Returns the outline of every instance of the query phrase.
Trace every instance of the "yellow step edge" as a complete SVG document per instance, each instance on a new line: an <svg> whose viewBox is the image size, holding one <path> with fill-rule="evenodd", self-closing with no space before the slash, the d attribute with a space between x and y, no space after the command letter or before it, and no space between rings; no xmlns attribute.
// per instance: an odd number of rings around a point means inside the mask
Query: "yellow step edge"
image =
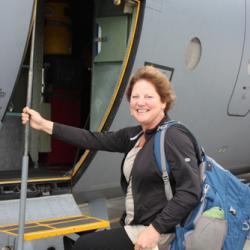
<svg viewBox="0 0 250 250"><path fill-rule="evenodd" d="M44 231L40 231L33 233L25 233L24 235L24 239L27 240L32 240L44 238L52 237L70 234L78 232L88 231L97 229L106 228L110 226L109 222L107 221L99 221L101 222L92 223L83 225L67 227L63 228L58 228Z"/></svg>
<svg viewBox="0 0 250 250"><path fill-rule="evenodd" d="M70 216L58 218L53 218L36 221L30 221L25 224L25 229L30 229L38 227L44 227L44 230L34 231L36 232L30 232L24 233L24 240L32 240L51 237L75 233L78 232L87 231L104 228L110 227L109 221L100 219L99 218L83 215L77 215L75 216ZM12 231L18 231L18 224L9 224L0 226L0 232L17 237L18 233ZM84 220L93 220L89 224L69 225L64 227L58 228L62 223L72 223L79 221L79 223L83 223Z"/></svg>
<svg viewBox="0 0 250 250"><path fill-rule="evenodd" d="M66 176L64 177L47 178L36 178L28 179L27 183L42 182L59 181L70 181L71 179L71 177L70 176ZM21 183L21 179L19 177L18 179L8 180L4 180L0 181L0 185L13 184L17 184Z"/></svg>

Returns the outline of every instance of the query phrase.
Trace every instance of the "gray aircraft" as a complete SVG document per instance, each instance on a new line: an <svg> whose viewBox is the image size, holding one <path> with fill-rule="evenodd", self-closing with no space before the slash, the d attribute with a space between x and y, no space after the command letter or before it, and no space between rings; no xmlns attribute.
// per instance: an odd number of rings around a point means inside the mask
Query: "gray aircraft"
<svg viewBox="0 0 250 250"><path fill-rule="evenodd" d="M170 114L171 118L181 121L190 127L208 153L226 168L237 174L250 173L250 135L249 131L250 117L250 13L250 0L224 0L218 1L178 0L96 0L74 1L48 1L37 1L36 27L34 49L32 107L51 120L96 131L111 131L135 124L129 113L128 104L124 94L130 76L139 67L149 64L161 69L171 80L177 95L177 101ZM0 138L0 199L10 201L19 197L21 181L20 177L24 138L24 130L20 120L20 113L26 102L27 80L30 67L29 60L32 51L31 44L32 17L34 0L2 0L0 10L0 119L1 123ZM50 197L72 192L77 202L88 202L121 195L120 186L120 166L123 155L105 152L92 152L68 145L44 134L31 131L30 138L28 192L28 198Z"/></svg>

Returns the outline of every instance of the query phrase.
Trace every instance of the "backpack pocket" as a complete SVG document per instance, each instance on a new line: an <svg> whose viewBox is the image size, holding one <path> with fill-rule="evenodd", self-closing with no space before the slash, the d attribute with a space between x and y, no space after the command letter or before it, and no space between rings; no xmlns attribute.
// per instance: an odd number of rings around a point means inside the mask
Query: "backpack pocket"
<svg viewBox="0 0 250 250"><path fill-rule="evenodd" d="M228 222L223 219L213 218L205 216L200 216L196 222L194 230L187 232L184 237L185 237L185 244L186 250L221 250L227 233L227 223Z"/></svg>

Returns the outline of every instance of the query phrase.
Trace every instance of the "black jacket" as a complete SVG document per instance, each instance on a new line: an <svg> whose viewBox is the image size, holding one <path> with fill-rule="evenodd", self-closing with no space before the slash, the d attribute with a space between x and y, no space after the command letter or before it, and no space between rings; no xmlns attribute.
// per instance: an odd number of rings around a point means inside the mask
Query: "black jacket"
<svg viewBox="0 0 250 250"><path fill-rule="evenodd" d="M145 132L146 143L136 156L131 174L132 178L132 191L134 199L134 219L131 224L142 225L147 225L152 224L159 233L164 233L173 232L175 226L183 221L199 200L201 195L201 187L197 160L192 140L190 134L185 128L176 125L169 128L165 138L165 152L171 168L170 181L174 195L172 201L167 201L165 196L164 185L161 174L157 168L153 147L156 128ZM100 150L114 152L119 152L127 154L135 144L138 138L136 135L142 131L141 126L128 127L115 132L93 132L56 123L54 123L53 131L53 135L69 143L79 145L84 148L92 150ZM121 172L121 186L125 193L128 185L122 171ZM122 223L125 216L124 214L122 218ZM166 117L159 125L167 119Z"/></svg>

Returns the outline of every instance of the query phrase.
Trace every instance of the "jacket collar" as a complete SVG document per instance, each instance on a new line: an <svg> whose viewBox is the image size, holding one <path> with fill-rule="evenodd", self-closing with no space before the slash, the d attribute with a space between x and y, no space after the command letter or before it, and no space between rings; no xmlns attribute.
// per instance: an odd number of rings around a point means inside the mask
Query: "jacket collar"
<svg viewBox="0 0 250 250"><path fill-rule="evenodd" d="M154 128L146 130L145 133L147 135L151 135L149 134L155 133L158 128L158 127L162 125L168 121L169 121L171 120L167 114L163 117L163 118Z"/></svg>
<svg viewBox="0 0 250 250"><path fill-rule="evenodd" d="M159 126L163 125L165 123L170 120L172 120L168 117L167 113L163 118L154 128L146 130L145 133L146 137L151 135L151 134L155 133ZM134 136L129 139L132 141L137 140L143 133L142 127L141 126L141 130Z"/></svg>

